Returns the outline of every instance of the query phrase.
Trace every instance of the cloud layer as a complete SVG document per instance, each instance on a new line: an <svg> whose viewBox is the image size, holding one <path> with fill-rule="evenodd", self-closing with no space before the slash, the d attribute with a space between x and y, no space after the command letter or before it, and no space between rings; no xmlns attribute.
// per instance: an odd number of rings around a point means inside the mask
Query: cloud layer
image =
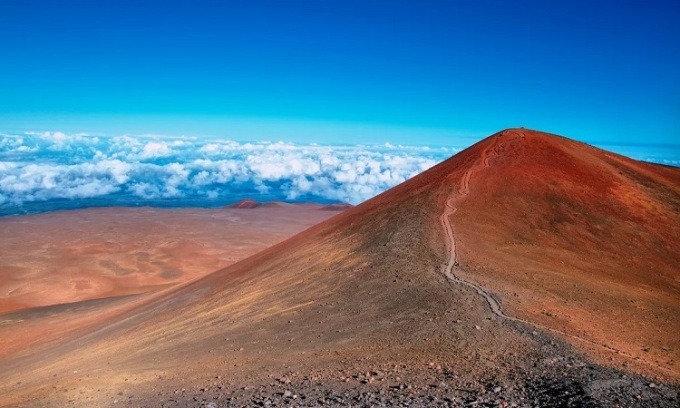
<svg viewBox="0 0 680 408"><path fill-rule="evenodd" d="M455 153L456 149L385 145L379 146L337 146L303 145L279 142L242 143L228 140L209 140L194 138L175 138L155 136L127 136L105 137L80 134L70 135L59 132L0 134L0 215L14 214L98 205L218 206L248 197L263 200L338 202L359 203L414 176Z"/></svg>

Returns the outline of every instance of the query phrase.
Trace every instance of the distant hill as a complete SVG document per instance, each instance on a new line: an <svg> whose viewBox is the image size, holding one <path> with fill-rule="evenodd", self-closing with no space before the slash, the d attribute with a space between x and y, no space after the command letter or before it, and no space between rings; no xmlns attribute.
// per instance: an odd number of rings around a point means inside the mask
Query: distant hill
<svg viewBox="0 0 680 408"><path fill-rule="evenodd" d="M303 203L288 203L276 201L266 202L261 202L250 199L245 199L229 205L225 208L251 209L264 207L271 208L291 206L299 206L312 207L319 210L330 211L343 211L354 206L350 204L342 203L329 204Z"/></svg>

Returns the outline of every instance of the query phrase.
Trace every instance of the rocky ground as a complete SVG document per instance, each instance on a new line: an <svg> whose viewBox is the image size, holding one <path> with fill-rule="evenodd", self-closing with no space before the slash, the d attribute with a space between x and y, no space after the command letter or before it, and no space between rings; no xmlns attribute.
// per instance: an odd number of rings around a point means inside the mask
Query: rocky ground
<svg viewBox="0 0 680 408"><path fill-rule="evenodd" d="M425 375L413 376L409 373L404 373L405 367L397 367L391 370L380 370L349 372L340 370L336 379L324 379L291 373L285 376L272 378L270 383L238 387L222 385L218 377L212 384L196 389L177 389L169 396L160 396L157 402L126 400L123 395L115 401L122 404L173 407L248 407L252 406L271 407L389 407L581 407L677 407L680 402L677 388L651 383L637 377L618 375L580 361L572 359L560 362L561 368L570 367L566 372L547 363L529 376L519 376L514 380L491 378L478 381L465 381L452 370L433 365Z"/></svg>
<svg viewBox="0 0 680 408"><path fill-rule="evenodd" d="M517 387L490 382L486 384L470 384L471 388L460 388L445 381L414 385L402 382L387 386L343 387L339 384L330 387L322 382L315 382L306 378L298 384L284 386L277 383L251 388L246 387L232 390L206 389L194 394L189 402L185 399L192 391L180 390L181 397L177 399L170 398L151 406L175 407L184 406L220 407L228 406L297 407L315 407L319 406L338 407L429 407L433 406L448 407L642 407L678 407L677 392L666 387L656 387L652 384L646 385L631 379L623 378L616 380L595 380L589 387L584 387L577 379L567 378L557 381L547 378L537 378ZM443 373L435 381L447 378Z"/></svg>
<svg viewBox="0 0 680 408"><path fill-rule="evenodd" d="M158 378L156 398L148 394L138 399L133 393L120 392L110 396L110 406L188 407L459 407L680 407L680 387L651 381L646 378L603 367L592 363L574 353L571 347L548 335L518 327L519 331L528 332L542 347L537 353L507 370L489 369L481 375L469 375L468 366L456 367L442 365L432 361L401 364L367 358L354 361L345 360L336 368L319 371L264 369L265 373L233 381L228 372L203 381L203 385L184 388L172 387L183 383L181 378Z"/></svg>

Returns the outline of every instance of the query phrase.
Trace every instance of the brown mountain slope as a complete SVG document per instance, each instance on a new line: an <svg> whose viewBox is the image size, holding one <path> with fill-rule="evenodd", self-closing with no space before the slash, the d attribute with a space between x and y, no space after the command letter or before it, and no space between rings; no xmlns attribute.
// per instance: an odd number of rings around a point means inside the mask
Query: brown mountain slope
<svg viewBox="0 0 680 408"><path fill-rule="evenodd" d="M0 339L17 344L25 327L44 327L50 340L1 359L0 393L8 404L45 405L107 405L124 398L134 405L161 405L158 401L191 401L180 389L212 389L216 398L225 398L225 389L269 382L291 373L313 378L325 387L338 387L338 377L352 381L352 374L376 370L384 374L386 382L364 387L385 387L413 378L423 378L423 388L414 388L409 394L449 392L461 396L483 392L487 384L506 383L509 389L540 401L552 392L564 400L564 390L576 383L582 395L621 383L620 374L591 366L587 371L582 361L558 341L541 336L535 326L518 323L491 309L482 289L450 282L444 273L477 282L499 296L507 314L560 330L575 330L521 308L526 301L576 294L563 282L550 287L548 278L519 279L542 262L552 265L553 247L580 248L592 232L578 216L567 212L586 229L549 232L553 214L562 214L560 199L544 201L550 177L535 178L525 193L501 195L504 187L518 192L535 163L553 164L566 175L556 178L558 186L569 189L563 196L568 203L582 187L581 176L598 176L599 158L608 163L629 163L621 166L666 196L655 204L661 209L678 204L677 170L636 163L567 140L524 130L511 130L492 136L428 171L376 197L263 252L192 283L154 295L135 298L109 308L100 305L38 315L19 315L0 327ZM637 307L632 302L608 304L589 297L568 302L577 314L599 307L605 313L591 313L602 328L611 325L608 314L612 309ZM505 234L513 233L523 208L534 223L517 230L532 239L524 253L509 252ZM641 297L640 302L662 303L669 309L665 328L677 324L677 294L671 291L658 297ZM678 380L677 367L636 364L632 368L660 378ZM583 214L610 214L606 203L584 198L568 207L584 208ZM585 277L575 284L590 285L585 279L601 269L571 271L581 264L565 264L563 273ZM607 287L625 294L638 289L626 278ZM677 255L677 249L670 246L655 259L660 266ZM671 266L656 284L675 285ZM659 211L677 229L677 212ZM570 151L575 159L585 155L585 170L571 164ZM657 332L642 332L648 341L663 341ZM593 333L578 333L583 339L601 342ZM68 333L56 322L70 321ZM658 241L665 244L667 236L659 229ZM526 154L509 153L524 146ZM629 357L607 352L628 362ZM498 173L484 182L484 174ZM484 196L499 194L494 202ZM615 211L611 223L620 222ZM427 374L430 367L438 368L434 374ZM597 380L599 388L587 388Z"/></svg>
<svg viewBox="0 0 680 408"><path fill-rule="evenodd" d="M398 365L414 370L427 367L430 361L446 367L456 367L469 378L504 377L501 367L515 366L514 358L532 365L539 347L533 338L524 336L493 318L482 299L467 289L447 283L440 269L446 251L440 223L439 180L420 177L310 229L278 245L188 285L151 297L133 299L116 309L94 311L107 318L94 322L91 308L46 316L15 315L13 323L0 327L0 337L7 341L20 337L23 327L45 327L51 343L1 359L0 392L10 404L66 404L69 400L104 405L118 398L118 392L151 398L155 386L167 397L174 390L204 384L218 376L244 386L270 374L280 377L289 371L315 372L315 376L337 379L342 370L366 371ZM68 320L71 327L83 324L65 334L57 322ZM173 379L167 382L158 382L159 377Z"/></svg>
<svg viewBox="0 0 680 408"><path fill-rule="evenodd" d="M520 129L501 133L483 142L484 156L469 164L469 194L462 194L452 220L456 231L462 277L480 284L500 297L510 314L571 334L604 344L645 362L650 370L670 371L676 379L680 373L680 248L680 169L639 162L560 137ZM586 343L570 338L575 345L591 347ZM599 359L611 359L611 353L605 352Z"/></svg>

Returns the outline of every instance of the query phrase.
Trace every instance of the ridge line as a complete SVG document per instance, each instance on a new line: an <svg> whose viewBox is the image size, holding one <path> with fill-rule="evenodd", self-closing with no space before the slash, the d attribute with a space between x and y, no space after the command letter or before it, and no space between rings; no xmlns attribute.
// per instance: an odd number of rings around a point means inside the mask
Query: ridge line
<svg viewBox="0 0 680 408"><path fill-rule="evenodd" d="M568 333L533 322L508 315L504 312L500 303L487 291L480 285L455 276L454 271L459 265L453 228L450 218L458 209L453 203L465 198L470 193L470 181L473 173L477 172L480 166L483 169L490 167L490 158L498 156L497 148L503 144L497 144L497 136L493 145L486 148L482 151L481 163L476 163L465 172L457 192L450 195L445 202L444 209L440 217L440 221L445 233L446 243L448 250L448 258L444 266L444 275L450 282L466 286L471 288L485 299L492 313L502 319L514 322L521 323L543 330L559 334L591 345L632 360L670 372L671 370L656 363L644 360L631 354L599 342ZM514 139L524 138L524 133Z"/></svg>

